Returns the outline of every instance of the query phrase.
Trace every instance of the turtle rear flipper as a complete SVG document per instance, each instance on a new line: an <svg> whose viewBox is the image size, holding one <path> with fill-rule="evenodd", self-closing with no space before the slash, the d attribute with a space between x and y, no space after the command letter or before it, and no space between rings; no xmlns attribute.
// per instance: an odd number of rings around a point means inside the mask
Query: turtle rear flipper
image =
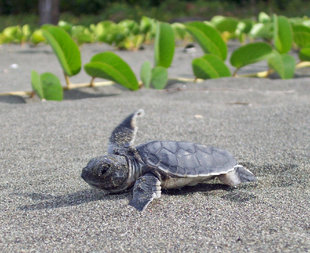
<svg viewBox="0 0 310 253"><path fill-rule="evenodd" d="M253 182L257 181L257 180L253 173L241 165L236 165L233 170L225 174L220 175L219 178L224 184L231 186L235 186L241 183L249 182Z"/></svg>
<svg viewBox="0 0 310 253"><path fill-rule="evenodd" d="M133 197L129 204L130 205L136 208L137 210L142 211L146 208L149 203L155 198L160 198L161 194L161 188L160 184L161 184L160 180L154 175L152 173L148 173L143 176L139 178L136 182L134 186L133 193Z"/></svg>
<svg viewBox="0 0 310 253"><path fill-rule="evenodd" d="M108 151L109 154L120 154L127 153L129 148L133 145L135 138L136 133L138 129L136 125L136 120L138 117L142 117L144 114L144 109L140 109L130 115L121 122L113 131L111 135L109 140Z"/></svg>

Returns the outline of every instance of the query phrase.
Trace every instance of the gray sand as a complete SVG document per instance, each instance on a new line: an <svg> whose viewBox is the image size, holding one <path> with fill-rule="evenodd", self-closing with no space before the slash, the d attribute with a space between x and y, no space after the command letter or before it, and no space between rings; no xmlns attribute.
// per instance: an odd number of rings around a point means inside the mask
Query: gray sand
<svg viewBox="0 0 310 253"><path fill-rule="evenodd" d="M310 252L310 244L310 77L290 80L248 79L228 78L208 81L197 84L175 84L165 91L159 91L142 89L137 92L126 91L116 86L92 89L88 88L67 92L63 102L34 102L12 97L0 97L0 173L0 252L120 252L124 251L149 252ZM165 192L160 199L151 203L144 213L139 213L127 204L132 194L105 195L101 192L90 188L80 177L81 170L91 158L105 153L110 132L125 116L139 108L143 108L147 114L139 122L139 131L136 140L137 144L156 139L183 140L216 146L232 152L239 162L249 168L259 178L257 183L239 186L235 190L222 185L218 181L212 181L208 184ZM47 46L36 48L13 46L1 46L0 51L0 92L30 89L30 70L35 69L40 72L50 71L61 76L61 71L56 59ZM190 61L195 56L185 55L179 47L170 72L171 76L192 77ZM136 52L119 52L138 74L141 62L152 59L152 50ZM95 53L101 50L102 45L83 46L83 60L84 64ZM80 82L90 79L83 73L72 80ZM18 70L8 67L13 63L19 64ZM253 68L259 69L263 64L256 64Z"/></svg>

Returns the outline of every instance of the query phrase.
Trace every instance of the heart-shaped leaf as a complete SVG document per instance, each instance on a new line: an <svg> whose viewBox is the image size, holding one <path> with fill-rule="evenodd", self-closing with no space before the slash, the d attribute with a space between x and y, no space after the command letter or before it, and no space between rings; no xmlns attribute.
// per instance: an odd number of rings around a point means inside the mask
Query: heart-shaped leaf
<svg viewBox="0 0 310 253"><path fill-rule="evenodd" d="M84 69L90 76L94 77L98 77L106 79L111 80L124 86L131 90L135 90L139 89L138 82L134 73L128 64L121 58L113 52L103 52L105 53L100 53L92 57L90 62L84 65Z"/></svg>
<svg viewBox="0 0 310 253"><path fill-rule="evenodd" d="M299 59L302 61L310 61L310 47L306 48L302 48L299 53Z"/></svg>
<svg viewBox="0 0 310 253"><path fill-rule="evenodd" d="M196 22L191 22L186 24L187 29L192 35L199 44L205 53L210 53L218 56L223 60L225 60L227 56L227 46L219 33L215 28L210 25L201 22L195 21Z"/></svg>
<svg viewBox="0 0 310 253"><path fill-rule="evenodd" d="M34 90L41 99L52 100L60 101L63 100L63 89L59 80L58 77L51 73L44 73L40 75L35 71L32 71L31 76L31 81L33 90Z"/></svg>
<svg viewBox="0 0 310 253"><path fill-rule="evenodd" d="M231 65L232 65L237 68L240 68L247 65L266 59L271 52L272 52L272 48L269 44L262 42L257 42L255 43L251 43L240 47L233 52L231 56L230 61Z"/></svg>
<svg viewBox="0 0 310 253"><path fill-rule="evenodd" d="M196 78L207 79L214 78L227 77L231 76L231 75L230 71L224 62L218 56L209 54L207 55L202 56L204 57L197 58L192 61L192 67L194 74Z"/></svg>
<svg viewBox="0 0 310 253"><path fill-rule="evenodd" d="M286 17L274 15L274 42L275 46L279 53L283 54L289 52L291 49L293 41L293 35L291 25Z"/></svg>
<svg viewBox="0 0 310 253"><path fill-rule="evenodd" d="M61 66L63 70L66 75L71 76L75 75L79 73L81 68L81 58L79 49L75 42L72 39L67 32L65 32L62 28L50 25L43 25L42 28L43 34L52 48L58 59Z"/></svg>
<svg viewBox="0 0 310 253"><path fill-rule="evenodd" d="M294 38L294 42L301 48L309 47L310 45L310 27L308 27L304 25L294 25L293 28Z"/></svg>
<svg viewBox="0 0 310 253"><path fill-rule="evenodd" d="M279 74L282 79L289 79L293 78L295 70L296 62L294 57L290 55L286 54L282 54L282 55L274 51L272 55L269 57L268 62L269 67L273 69Z"/></svg>
<svg viewBox="0 0 310 253"><path fill-rule="evenodd" d="M154 48L155 60L155 66L161 66L166 68L170 67L171 64L173 59L175 46L174 35L173 29L171 28L170 24L161 22L158 22L157 24L155 40Z"/></svg>
<svg viewBox="0 0 310 253"><path fill-rule="evenodd" d="M158 66L152 69L152 77L151 82L154 88L157 89L164 89L167 83L168 79L168 72L166 68L159 66Z"/></svg>
<svg viewBox="0 0 310 253"><path fill-rule="evenodd" d="M146 88L149 88L150 86L152 75L152 70L151 63L148 61L146 61L146 63L145 61L141 67L140 73L140 77L142 82Z"/></svg>

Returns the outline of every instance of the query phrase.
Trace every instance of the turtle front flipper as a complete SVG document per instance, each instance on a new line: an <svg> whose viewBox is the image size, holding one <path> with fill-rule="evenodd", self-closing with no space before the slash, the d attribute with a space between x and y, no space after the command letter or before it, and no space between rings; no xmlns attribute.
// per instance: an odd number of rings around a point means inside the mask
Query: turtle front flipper
<svg viewBox="0 0 310 253"><path fill-rule="evenodd" d="M148 173L143 176L139 178L138 179L135 184L133 190L133 197L129 204L130 205L134 207L139 211L143 211L154 198L160 198L161 194L161 188L160 184L161 184L160 180L153 174L152 173Z"/></svg>
<svg viewBox="0 0 310 253"><path fill-rule="evenodd" d="M111 135L109 140L108 153L113 154L127 153L128 149L133 145L136 133L138 129L136 125L136 120L138 117L142 117L144 114L144 110L142 109L137 110L137 111L130 115L121 122L113 131Z"/></svg>

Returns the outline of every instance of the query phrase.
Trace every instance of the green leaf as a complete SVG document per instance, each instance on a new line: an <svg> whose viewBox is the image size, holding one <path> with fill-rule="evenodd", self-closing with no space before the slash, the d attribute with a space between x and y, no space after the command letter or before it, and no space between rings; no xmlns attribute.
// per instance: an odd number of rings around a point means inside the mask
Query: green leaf
<svg viewBox="0 0 310 253"><path fill-rule="evenodd" d="M154 21L154 20L148 17L144 16L142 16L140 23L140 31L144 34L146 34L151 31Z"/></svg>
<svg viewBox="0 0 310 253"><path fill-rule="evenodd" d="M166 68L170 67L171 64L173 59L175 46L174 35L173 29L171 28L170 24L161 22L158 22L157 25L155 40L154 48L155 52L155 66L161 66Z"/></svg>
<svg viewBox="0 0 310 253"><path fill-rule="evenodd" d="M184 40L186 35L188 34L184 24L180 23L173 23L171 26L173 29L176 39L183 40Z"/></svg>
<svg viewBox="0 0 310 253"><path fill-rule="evenodd" d="M70 34L73 26L72 24L63 20L59 20L58 25L60 27L66 31L66 32Z"/></svg>
<svg viewBox="0 0 310 253"><path fill-rule="evenodd" d="M244 42L246 38L246 34L247 36L251 30L253 26L253 21L251 20L246 19L241 21L240 21L237 26L235 33L241 43L245 43Z"/></svg>
<svg viewBox="0 0 310 253"><path fill-rule="evenodd" d="M66 32L61 28L55 26L49 25L43 25L42 28L43 34L52 48L58 59L61 66L63 70L66 75L71 76L75 75L79 73L81 68L81 58L79 49L75 42L72 39L67 32Z"/></svg>
<svg viewBox="0 0 310 253"><path fill-rule="evenodd" d="M45 37L44 37L41 29L37 29L39 30L35 30L32 34L30 40L32 43L36 45L42 42L45 42L46 41Z"/></svg>
<svg viewBox="0 0 310 253"><path fill-rule="evenodd" d="M135 75L129 65L121 58L113 52L103 52L105 53L100 53L92 57L91 61L84 65L84 69L90 76L94 77L98 77L106 79L111 80L124 86L131 90L135 90L139 89L138 82Z"/></svg>
<svg viewBox="0 0 310 253"><path fill-rule="evenodd" d="M227 77L231 76L230 70L228 68L224 62L218 56L209 54L207 55L202 56L204 57L197 58L192 61L192 67L194 74L196 78L207 79L214 78Z"/></svg>
<svg viewBox="0 0 310 253"><path fill-rule="evenodd" d="M118 24L118 26L120 26L124 28L125 33L127 36L132 35L137 35L139 33L140 29L139 25L133 20L126 19L121 21Z"/></svg>
<svg viewBox="0 0 310 253"><path fill-rule="evenodd" d="M45 98L44 97L43 89L41 83L40 76L37 72L33 70L31 73L31 83L33 91L35 91L35 92L40 98L41 99Z"/></svg>
<svg viewBox="0 0 310 253"><path fill-rule="evenodd" d="M294 42L301 48L309 47L310 45L310 27L309 27L302 25L294 25L293 28L294 38Z"/></svg>
<svg viewBox="0 0 310 253"><path fill-rule="evenodd" d="M141 80L145 87L147 88L151 87L150 86L152 76L152 72L151 63L149 61L145 61L147 62L144 62L142 66L141 65L140 76Z"/></svg>
<svg viewBox="0 0 310 253"><path fill-rule="evenodd" d="M27 40L30 38L31 34L31 30L29 25L27 24L25 25L23 25L21 29L22 29L22 38L23 42L29 41Z"/></svg>
<svg viewBox="0 0 310 253"><path fill-rule="evenodd" d="M302 61L310 61L310 47L306 48L302 48L299 53L299 59Z"/></svg>
<svg viewBox="0 0 310 253"><path fill-rule="evenodd" d="M211 22L215 27L218 31L223 32L228 31L226 32L233 33L234 33L237 27L239 21L237 19L230 17L218 16L214 16L211 20Z"/></svg>
<svg viewBox="0 0 310 253"><path fill-rule="evenodd" d="M227 56L227 45L226 45L218 31L210 25L201 22L195 21L196 22L187 23L186 26L187 29L192 35L199 44L205 53L210 53L218 56L223 60L225 60Z"/></svg>
<svg viewBox="0 0 310 253"><path fill-rule="evenodd" d="M152 69L152 77L151 82L154 88L157 89L164 89L167 83L168 79L168 72L166 68L159 66L158 66Z"/></svg>
<svg viewBox="0 0 310 253"><path fill-rule="evenodd" d="M2 32L2 33L5 38L4 42L9 43L13 42L16 43L20 43L22 40L22 28L19 26L8 26L10 27L6 27Z"/></svg>
<svg viewBox="0 0 310 253"><path fill-rule="evenodd" d="M117 47L121 49L132 50L136 50L140 48L144 40L144 36L140 34L136 35L131 35L127 36L124 40L117 44Z"/></svg>
<svg viewBox="0 0 310 253"><path fill-rule="evenodd" d="M59 101L63 100L63 89L59 80L58 77L51 73L50 73L46 72L48 73L43 73L40 77L44 95L44 98L47 100L54 100Z"/></svg>
<svg viewBox="0 0 310 253"><path fill-rule="evenodd" d="M273 24L271 23L258 23L253 25L251 30L249 34L249 36L255 39L260 39L271 40L273 37Z"/></svg>
<svg viewBox="0 0 310 253"><path fill-rule="evenodd" d="M268 56L272 51L272 49L270 45L266 43L262 42L258 42L254 43L250 43L240 47L233 52L231 56L230 61L231 65L232 65L237 68L240 68L247 65L266 59Z"/></svg>
<svg viewBox="0 0 310 253"><path fill-rule="evenodd" d="M77 26L73 26L72 29L71 34L72 32L72 38L80 45L84 43L90 43L94 41L94 38L89 29L83 26L79 25Z"/></svg>
<svg viewBox="0 0 310 253"><path fill-rule="evenodd" d="M283 54L289 52L291 49L293 41L293 35L291 26L288 19L286 17L274 15L274 42L275 46L279 53Z"/></svg>
<svg viewBox="0 0 310 253"><path fill-rule="evenodd" d="M289 79L293 78L296 64L295 59L293 56L286 54L282 54L282 55L276 52L275 52L269 57L268 62L269 67L273 69L279 74L282 79Z"/></svg>
<svg viewBox="0 0 310 253"><path fill-rule="evenodd" d="M261 23L266 23L271 22L271 17L267 14L264 12L260 12L258 16L258 21Z"/></svg>
<svg viewBox="0 0 310 253"><path fill-rule="evenodd" d="M114 29L117 25L111 21L102 21L97 24L95 29L95 33L98 40L109 44L112 44L114 41L115 34L113 33Z"/></svg>
<svg viewBox="0 0 310 253"><path fill-rule="evenodd" d="M63 100L63 89L59 80L58 77L51 73L46 72L40 75L35 71L32 71L31 76L31 81L33 90L34 90L41 99L52 100L60 101Z"/></svg>
<svg viewBox="0 0 310 253"><path fill-rule="evenodd" d="M239 21L236 29L236 31L237 35L243 33L248 34L251 30L253 26L253 21L250 19L246 19Z"/></svg>

